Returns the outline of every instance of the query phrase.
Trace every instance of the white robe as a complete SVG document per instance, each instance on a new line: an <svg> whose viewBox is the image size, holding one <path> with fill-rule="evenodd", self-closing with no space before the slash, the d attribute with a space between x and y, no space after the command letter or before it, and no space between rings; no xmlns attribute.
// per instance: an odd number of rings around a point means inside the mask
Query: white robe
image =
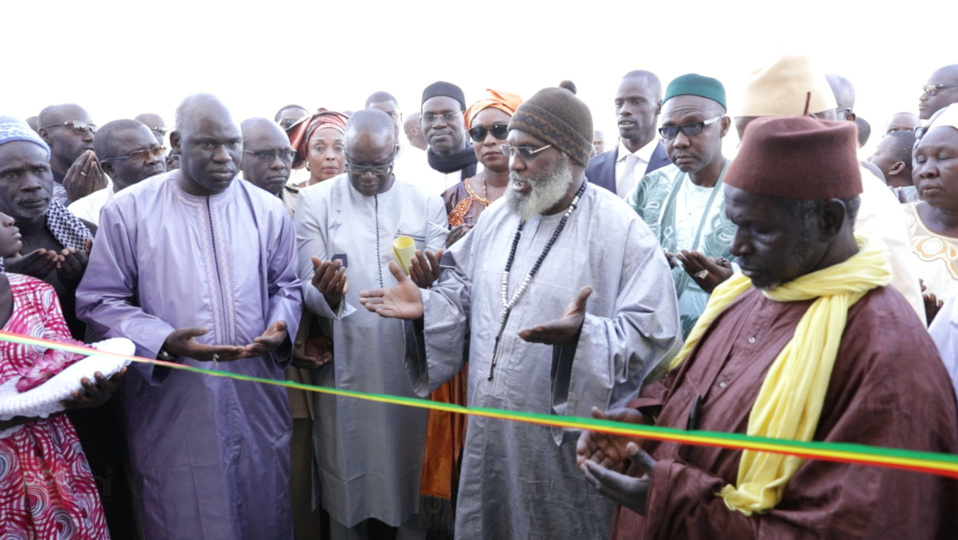
<svg viewBox="0 0 958 540"><path fill-rule="evenodd" d="M417 249L439 250L444 244L446 233L426 223L446 223L446 213L442 199L398 180L388 192L366 198L352 187L345 174L301 190L294 222L306 308L332 324L333 362L313 372L313 384L348 390L415 397L403 370L406 346L402 321L379 317L359 305L358 295L361 290L394 286L396 281L388 269L393 241L399 234L414 237ZM425 410L315 393L317 416L313 434L322 489L323 506L336 522L351 528L367 518L376 518L391 526L399 526L417 512L427 417ZM333 311L311 282L314 272L311 256L325 260L345 256L349 289L338 311Z"/></svg>
<svg viewBox="0 0 958 540"><path fill-rule="evenodd" d="M500 295L503 272L519 220L501 200L482 213L474 229L442 256L443 275L430 291L424 291L423 348L418 362L408 364L410 378L420 396L425 396L461 369L465 334L470 333L468 405L559 415L590 417L590 407L623 406L636 396L645 377L676 353L681 340L676 295L666 257L648 227L620 198L605 190L589 185L536 275L513 310L502 335L502 351L491 382L488 378L502 306ZM553 538L604 539L609 537L613 504L590 486L574 461L578 432L470 416L465 441L456 518L456 538ZM517 336L519 330L559 318L581 287L593 286L577 348L526 343ZM510 275L507 294L510 299L541 254L563 215L530 218L524 228Z"/></svg>

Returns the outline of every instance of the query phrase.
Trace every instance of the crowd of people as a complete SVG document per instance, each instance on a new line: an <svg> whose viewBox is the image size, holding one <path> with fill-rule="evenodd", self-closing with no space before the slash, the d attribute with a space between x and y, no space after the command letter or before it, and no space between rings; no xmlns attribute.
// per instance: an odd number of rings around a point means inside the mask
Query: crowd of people
<svg viewBox="0 0 958 540"><path fill-rule="evenodd" d="M619 132L617 143L594 130L592 113L569 80L526 97L491 88L471 102L457 85L441 81L424 88L419 110L405 117L392 94L376 91L357 112L287 105L272 116L237 120L216 96L197 93L178 105L173 128L152 112L99 125L77 104L50 105L28 120L0 115L0 319L4 331L72 344L122 336L136 344L136 355L243 376L486 408L806 441L840 442L954 454L958 444L958 104L958 64L932 72L913 111L893 115L880 132L854 113L855 86L841 75L821 73L807 56L784 56L750 75L740 103L729 103L721 80L691 72L662 85L656 74L638 69L624 74L613 101ZM8 538L256 539L853 537L958 538L958 481L930 474L753 451L689 445L432 410L202 374L136 361L109 379L97 374L49 417L0 416L0 533ZM51 376L83 356L0 341L0 383L5 387ZM723 140L734 127L742 142L734 158L723 154ZM858 152L873 133L881 138L872 157L859 161Z"/></svg>

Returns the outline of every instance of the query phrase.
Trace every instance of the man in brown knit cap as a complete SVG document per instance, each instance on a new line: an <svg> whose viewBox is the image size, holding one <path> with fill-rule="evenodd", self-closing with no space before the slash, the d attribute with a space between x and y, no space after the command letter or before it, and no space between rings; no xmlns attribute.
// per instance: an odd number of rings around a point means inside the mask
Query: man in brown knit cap
<svg viewBox="0 0 958 540"><path fill-rule="evenodd" d="M638 400L608 416L624 421L792 440L842 442L950 453L958 451L958 410L949 377L922 323L912 315L902 295L890 285L892 272L887 248L871 234L855 234L853 227L863 186L856 156L856 129L851 122L831 122L805 117L755 119L725 177L726 212L737 228L731 248L742 270L717 287L666 378L644 387ZM579 439L579 465L596 488L619 504L613 538L681 539L694 538L957 538L958 484L952 479L902 470L811 460L769 453L629 439L587 432ZM630 459L629 477L612 471Z"/></svg>
<svg viewBox="0 0 958 540"><path fill-rule="evenodd" d="M588 107L565 88L547 88L524 102L512 117L503 150L510 158L510 181L504 201L484 211L474 228L441 257L439 281L421 291L393 263L389 264L398 286L359 293L366 308L383 316L416 321L419 362L406 364L413 388L423 397L462 369L464 341L469 330L469 405L570 416L588 415L591 409L623 406L636 396L645 377L675 353L679 329L675 294L666 258L646 225L612 193L585 182L584 170L592 153L593 124ZM575 444L579 434L552 428L479 417L469 417L463 457L455 526L457 538L552 538L608 539L613 504L592 489L575 466Z"/></svg>

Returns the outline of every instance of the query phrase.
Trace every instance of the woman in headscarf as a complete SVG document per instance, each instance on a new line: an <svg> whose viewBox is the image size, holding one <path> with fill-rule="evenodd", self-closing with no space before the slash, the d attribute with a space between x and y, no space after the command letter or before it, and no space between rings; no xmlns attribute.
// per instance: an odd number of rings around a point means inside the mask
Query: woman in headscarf
<svg viewBox="0 0 958 540"><path fill-rule="evenodd" d="M348 118L345 114L320 108L317 112L291 126L287 131L289 136L291 145L296 154L293 165L294 172L283 193L283 201L290 213L294 213L299 190L319 182L327 180L344 172L344 148L345 126ZM296 169L300 170L304 163L310 177L303 182L302 175L296 174Z"/></svg>
<svg viewBox="0 0 958 540"><path fill-rule="evenodd" d="M912 248L924 289L927 321L931 323L942 302L953 302L958 292L958 106L953 105L938 117L927 129L914 151L912 178L921 200L903 205L910 231Z"/></svg>
<svg viewBox="0 0 958 540"><path fill-rule="evenodd" d="M483 170L474 176L445 191L442 195L446 205L451 231L447 239L447 246L451 245L464 235L475 223L480 213L490 204L503 195L508 184L509 174L509 162L500 149L500 144L506 139L508 122L518 106L522 103L522 98L513 94L487 89L483 97L471 105L465 113L465 125L473 142L473 149L478 160L483 166Z"/></svg>
<svg viewBox="0 0 958 540"><path fill-rule="evenodd" d="M465 125L474 143L473 149L484 170L444 192L442 196L445 202L451 231L447 239L447 246L461 238L475 223L480 213L490 204L502 196L508 185L509 161L499 148L506 138L508 122L523 100L517 95L487 89L483 97L468 108L465 114ZM454 501L457 493L462 449L464 441L466 421L463 415L430 410L428 421L420 495L422 496L421 511L429 538L453 538L454 522ZM467 365L462 371L433 392L431 397L433 401L466 405Z"/></svg>

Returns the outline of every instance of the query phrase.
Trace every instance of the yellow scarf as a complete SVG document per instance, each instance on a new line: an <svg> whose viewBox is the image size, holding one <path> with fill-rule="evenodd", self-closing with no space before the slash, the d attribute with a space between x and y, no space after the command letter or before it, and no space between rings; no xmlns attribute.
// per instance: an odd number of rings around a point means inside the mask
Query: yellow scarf
<svg viewBox="0 0 958 540"><path fill-rule="evenodd" d="M846 324L848 309L872 289L890 283L892 274L885 245L864 235L856 235L859 252L844 262L800 277L763 294L772 301L787 302L815 299L799 322L794 335L771 365L750 413L747 429L748 435L803 441L810 441L816 430L837 353ZM746 450L741 457L736 486L726 485L719 494L728 508L749 515L776 507L787 483L804 461L798 457ZM679 354L671 363L672 370L685 359L709 326L730 303L751 286L750 280L739 272L714 290L706 307Z"/></svg>

